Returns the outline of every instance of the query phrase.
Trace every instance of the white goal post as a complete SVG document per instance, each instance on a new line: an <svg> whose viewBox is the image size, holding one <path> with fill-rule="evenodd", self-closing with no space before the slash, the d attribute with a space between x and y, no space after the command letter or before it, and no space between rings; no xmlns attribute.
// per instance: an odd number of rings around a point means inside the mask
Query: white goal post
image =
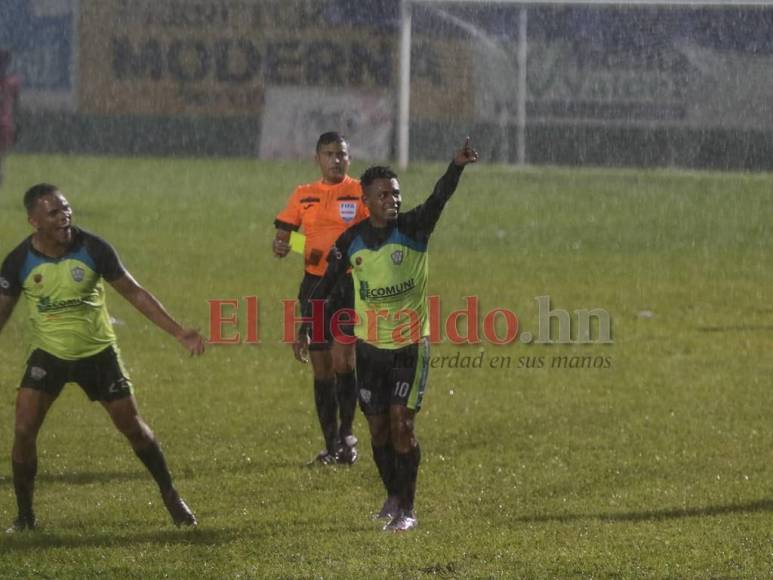
<svg viewBox="0 0 773 580"><path fill-rule="evenodd" d="M525 164L526 155L526 140L525 135L526 119L526 66L528 49L527 30L528 6L561 5L635 7L649 6L670 7L740 7L773 6L773 0L583 0L401 0L400 22L399 76L396 147L398 165L402 170L408 166L410 141L411 61L412 11L413 5L448 4L486 5L507 4L519 6L518 22L517 67L518 72L516 102L516 160L519 165Z"/></svg>

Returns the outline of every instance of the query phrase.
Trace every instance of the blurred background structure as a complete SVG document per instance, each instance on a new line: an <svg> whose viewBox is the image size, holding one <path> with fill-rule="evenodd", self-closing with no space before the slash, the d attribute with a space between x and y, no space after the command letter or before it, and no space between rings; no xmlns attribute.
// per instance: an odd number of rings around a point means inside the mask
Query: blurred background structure
<svg viewBox="0 0 773 580"><path fill-rule="evenodd" d="M386 0L0 0L0 48L13 51L13 71L22 78L22 135L15 151L142 155L308 157L308 145L324 130L337 129L349 134L357 159L443 160L463 135L471 134L487 159L509 163L771 170L773 159L773 4L762 2L520 2Z"/></svg>

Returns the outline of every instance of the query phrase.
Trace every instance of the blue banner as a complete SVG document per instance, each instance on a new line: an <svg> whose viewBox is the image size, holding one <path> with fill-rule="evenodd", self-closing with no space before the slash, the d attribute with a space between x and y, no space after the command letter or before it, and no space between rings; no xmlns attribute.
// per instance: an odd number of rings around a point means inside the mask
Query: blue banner
<svg viewBox="0 0 773 580"><path fill-rule="evenodd" d="M0 0L0 47L12 52L12 70L22 78L24 92L50 99L55 95L61 98L63 92L70 96L73 91L73 64L75 60L75 2L71 0L59 0L55 2L45 2L38 0Z"/></svg>

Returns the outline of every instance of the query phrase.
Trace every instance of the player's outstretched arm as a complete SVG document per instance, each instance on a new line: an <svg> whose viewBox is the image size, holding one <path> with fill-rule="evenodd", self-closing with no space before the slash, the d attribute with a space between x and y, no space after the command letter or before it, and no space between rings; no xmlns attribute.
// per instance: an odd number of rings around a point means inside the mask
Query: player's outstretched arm
<svg viewBox="0 0 773 580"><path fill-rule="evenodd" d="M453 159L454 164L462 167L470 163L474 163L478 161L478 153L472 146L470 137L466 137L464 144L461 149L455 152Z"/></svg>
<svg viewBox="0 0 773 580"><path fill-rule="evenodd" d="M461 149L455 152L454 156L445 173L438 179L432 192L426 201L405 214L407 227L424 232L427 236L433 231L446 204L456 190L462 173L467 164L478 162L478 153L472 146L468 136Z"/></svg>
<svg viewBox="0 0 773 580"><path fill-rule="evenodd" d="M202 354L205 349L205 341L195 329L182 327L178 322L174 320L155 296L138 284L127 271L122 277L110 282L116 291L150 320L159 327L175 337L193 356Z"/></svg>
<svg viewBox="0 0 773 580"><path fill-rule="evenodd" d="M10 317L17 302L18 297L0 294L0 332Z"/></svg>

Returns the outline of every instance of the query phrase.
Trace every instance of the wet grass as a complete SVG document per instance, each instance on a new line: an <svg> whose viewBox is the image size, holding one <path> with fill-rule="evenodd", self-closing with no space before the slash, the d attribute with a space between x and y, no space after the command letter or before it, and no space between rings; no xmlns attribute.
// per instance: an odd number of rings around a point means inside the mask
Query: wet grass
<svg viewBox="0 0 773 580"><path fill-rule="evenodd" d="M367 517L383 500L361 417L357 418L365 460L350 469L309 470L301 466L320 447L308 373L281 343L281 298L294 297L301 267L296 255L280 263L269 255L272 220L295 183L315 179L313 165L224 160L169 160L15 156L8 160L6 185L0 191L0 252L4 255L29 231L18 201L27 186L42 180L58 183L75 207L77 223L111 240L129 269L181 319L208 329L208 298L260 297L261 344L211 348L204 358L192 360L111 291L110 307L143 413L162 442L181 491L202 520L198 531L175 530L169 523L151 482L102 412L71 385L56 404L41 435L38 511L42 524L39 533L0 537L0 577L232 578L619 577L765 577L773 574L773 482L770 379L773 374L773 233L773 177L766 175L471 167L440 222L431 244L431 293L441 295L444 313L463 306L463 296L478 295L484 310L502 306L518 314L523 331L538 333L537 296L549 295L554 309L604 308L613 319L613 345L436 345L433 352L448 362L432 370L425 406L416 425L424 449L418 496L420 528L410 535L386 536ZM0 450L11 447L14 389L23 368L23 308L19 308L0 338ZM400 180L408 208L424 197L443 166L412 168ZM11 522L14 510L8 453L0 465L0 522ZM448 368L449 361L479 359L483 368ZM602 368L581 368L598 357L609 362Z"/></svg>

